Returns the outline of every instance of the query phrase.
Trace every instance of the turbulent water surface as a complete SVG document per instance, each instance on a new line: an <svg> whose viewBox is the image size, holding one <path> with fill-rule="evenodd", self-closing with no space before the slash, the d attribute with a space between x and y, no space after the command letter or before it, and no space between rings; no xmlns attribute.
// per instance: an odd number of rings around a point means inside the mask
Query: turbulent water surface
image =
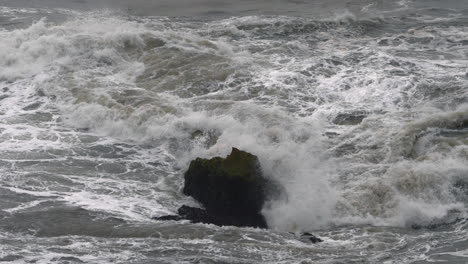
<svg viewBox="0 0 468 264"><path fill-rule="evenodd" d="M395 1L143 1L108 1L0 0L0 261L16 263L433 263L468 263L468 255L468 3L464 1L409 0ZM181 204L197 205L195 201L182 195L183 174L192 158L226 156L234 146L258 155L265 174L283 185L286 194L269 202L262 211L272 229L222 227L184 222L158 222L150 218L174 213ZM323 239L324 243L312 244L298 239L295 233L310 231Z"/></svg>

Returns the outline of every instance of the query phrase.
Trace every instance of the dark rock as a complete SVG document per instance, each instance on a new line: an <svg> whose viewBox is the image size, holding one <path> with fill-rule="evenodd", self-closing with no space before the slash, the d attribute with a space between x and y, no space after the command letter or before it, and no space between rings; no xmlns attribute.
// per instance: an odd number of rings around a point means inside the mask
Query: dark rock
<svg viewBox="0 0 468 264"><path fill-rule="evenodd" d="M206 210L199 208L191 207L184 205L178 209L178 211L179 215L184 219L190 220L195 223L211 223L219 225L221 225L215 216L208 214Z"/></svg>
<svg viewBox="0 0 468 264"><path fill-rule="evenodd" d="M178 209L178 215L170 215L158 217L153 217L154 220L166 221L170 221L189 220L193 223L199 223L212 224L220 226L237 226L242 227L246 226L253 227L258 227L262 228L267 227L263 217L262 218L260 214L261 219L249 218L234 218L228 215L222 215L209 213L207 210L199 208L191 207L184 205ZM262 224L257 224L260 222Z"/></svg>
<svg viewBox="0 0 468 264"><path fill-rule="evenodd" d="M197 158L191 162L189 168L184 176L185 182L183 193L192 197L199 201L206 209L189 207L184 205L178 209L178 216L166 216L154 218L158 220L179 220L186 219L198 223L209 223L221 226L227 225L244 227L246 226L253 227L266 228L267 226L264 216L261 213L262 207L267 199L268 191L277 191L281 190L270 181L263 177L258 159L257 157L249 153L233 148L231 154L225 158L217 157L210 159Z"/></svg>
<svg viewBox="0 0 468 264"><path fill-rule="evenodd" d="M184 205L178 209L178 215L170 215L159 217L154 217L155 220L189 220L194 223L214 224L220 226L229 226L248 227L267 228L267 224L261 211L266 200L272 198L271 194L281 195L284 191L281 187L263 176L258 159L255 155L233 148L231 154L225 158L217 157L210 159L197 158L191 162L184 176L185 182L183 193L193 197L203 205L206 209L191 207ZM322 240L309 233L303 233L298 239L313 243L323 242Z"/></svg>
<svg viewBox="0 0 468 264"><path fill-rule="evenodd" d="M175 221L184 220L184 218L179 215L167 215L165 216L155 217L151 218L155 220L166 221Z"/></svg>
<svg viewBox="0 0 468 264"><path fill-rule="evenodd" d="M193 197L205 206L207 213L214 216L218 225L252 226L266 228L266 221L260 212L267 197L267 187L272 184L264 178L262 174L259 162L257 157L249 153L233 148L231 154L225 158L216 157L209 160L198 158L192 161L187 172L185 174L185 182L183 193Z"/></svg>
<svg viewBox="0 0 468 264"><path fill-rule="evenodd" d="M233 148L231 154L225 159L218 157L209 160L198 158L191 162L188 170L185 174L185 183L183 193L193 197L204 205L207 211L223 214L235 214L256 213L260 212L266 199L266 194L265 190L267 183L266 179L262 175L258 159L257 157L249 153Z"/></svg>
<svg viewBox="0 0 468 264"><path fill-rule="evenodd" d="M312 244L323 242L323 240L308 232L301 233L300 235L296 233L290 232L288 233L292 234L298 238L298 240L299 240L306 243L314 243Z"/></svg>
<svg viewBox="0 0 468 264"><path fill-rule="evenodd" d="M301 239L310 241L310 242L315 244L316 243L323 242L323 240L317 237L310 233L306 232L300 235Z"/></svg>
<svg viewBox="0 0 468 264"><path fill-rule="evenodd" d="M210 213L206 210L199 208L190 207L184 205L178 209L179 216L183 219L189 220L194 223L199 223L212 224L220 226L230 226L247 227L251 227L266 228L267 226L266 222L264 218L260 213L252 215L248 215L241 217L233 215L221 214L214 214Z"/></svg>

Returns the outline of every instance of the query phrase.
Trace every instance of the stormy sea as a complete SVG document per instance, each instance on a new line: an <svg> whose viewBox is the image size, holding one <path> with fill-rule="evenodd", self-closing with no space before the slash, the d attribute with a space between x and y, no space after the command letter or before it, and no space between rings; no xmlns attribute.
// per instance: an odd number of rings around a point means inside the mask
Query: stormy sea
<svg viewBox="0 0 468 264"><path fill-rule="evenodd" d="M464 0L176 0L0 0L0 263L282 263L468 263L468 1ZM159 221L151 218L174 214L181 205L200 206L196 200L183 194L184 174L193 158L227 157L233 146L258 156L264 175L283 186L284 194L266 202L261 211L270 228L220 226L184 221ZM314 244L297 238L302 232L310 232L324 241Z"/></svg>

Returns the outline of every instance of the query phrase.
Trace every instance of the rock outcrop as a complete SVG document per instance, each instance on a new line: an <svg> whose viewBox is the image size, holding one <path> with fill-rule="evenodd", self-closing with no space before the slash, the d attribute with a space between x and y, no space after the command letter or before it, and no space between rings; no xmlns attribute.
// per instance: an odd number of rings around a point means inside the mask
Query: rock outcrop
<svg viewBox="0 0 468 264"><path fill-rule="evenodd" d="M225 158L216 157L209 160L198 158L191 162L188 170L185 174L185 185L183 191L184 194L191 196L204 205L209 214L228 220L225 225L266 227L266 223L264 218L260 212L266 199L266 189L268 188L269 182L263 177L259 163L258 158L252 154L233 148L231 154Z"/></svg>
<svg viewBox="0 0 468 264"><path fill-rule="evenodd" d="M185 219L200 223L209 223L222 226L227 225L266 228L267 226L265 219L261 213L262 208L267 198L267 190L273 187L272 182L263 177L260 165L257 157L249 153L233 148L231 154L225 158L217 157L210 159L197 158L191 162L189 168L184 176L185 182L183 193L193 197L203 205L206 209L195 208L183 205L178 211L178 215L158 217L154 219L163 220L178 220Z"/></svg>
<svg viewBox="0 0 468 264"><path fill-rule="evenodd" d="M183 193L192 197L201 203L205 209L192 207L184 205L179 208L177 215L170 215L153 218L157 220L189 220L194 223L204 223L222 226L255 227L268 228L264 217L261 213L264 204L273 192L279 195L283 190L277 185L264 177L257 157L247 152L233 148L231 154L225 158L217 157L210 159L198 158L192 161L184 176L185 183ZM298 237L302 242L313 243L322 242L322 240L309 233L304 233Z"/></svg>

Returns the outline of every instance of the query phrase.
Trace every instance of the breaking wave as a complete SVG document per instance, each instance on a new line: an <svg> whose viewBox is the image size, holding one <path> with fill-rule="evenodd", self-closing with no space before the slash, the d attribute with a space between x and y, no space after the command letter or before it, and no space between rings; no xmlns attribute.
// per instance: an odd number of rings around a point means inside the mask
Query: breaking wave
<svg viewBox="0 0 468 264"><path fill-rule="evenodd" d="M0 31L0 85L2 90L0 111L4 118L3 124L12 133L19 133L18 120L38 121L38 116L44 120L33 136L15 139L15 135L0 144L7 151L49 150L74 145L60 137L37 139L42 125L55 129L60 126L76 129L78 139L88 133L141 147L138 151L159 150L135 156L149 163L164 159L164 166L171 174L161 191L174 198L181 185L182 173L192 158L226 155L233 145L258 155L267 176L276 179L285 187L286 197L271 202L263 209L270 225L282 230L308 230L352 223L399 226L426 225L465 214L468 167L467 124L468 120L466 62L466 27L449 27L458 20L435 23L417 21L410 28L397 27L404 18L358 20L349 14L329 21L282 17L253 17L230 18L219 21L169 21L165 18L136 18L107 13L81 14L60 24L41 19L26 28ZM65 191L57 195L74 204L92 206L94 194L69 194ZM98 210L108 210L139 219L142 213L110 203ZM146 200L155 196L142 196L140 200L118 200L127 205L155 206ZM160 204L160 213L174 210L177 202Z"/></svg>

